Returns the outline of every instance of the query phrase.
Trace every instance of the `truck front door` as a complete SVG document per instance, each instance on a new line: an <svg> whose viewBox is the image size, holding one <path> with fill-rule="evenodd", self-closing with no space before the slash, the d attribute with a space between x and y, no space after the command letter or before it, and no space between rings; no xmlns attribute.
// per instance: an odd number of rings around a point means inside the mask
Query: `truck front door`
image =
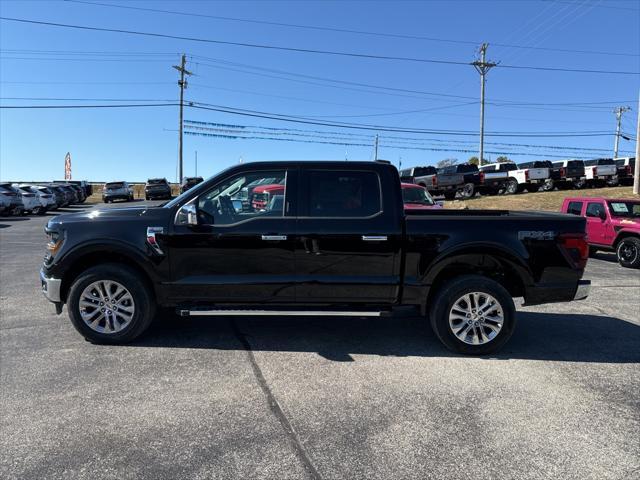
<svg viewBox="0 0 640 480"><path fill-rule="evenodd" d="M172 232L166 237L169 248L172 281L166 291L172 301L199 301L203 303L291 303L295 301L294 276L295 272L293 251L295 228L294 205L289 199L289 194L295 196L295 181L297 170L282 170L248 171L236 174L222 181L192 201L197 213L198 225L189 225L179 219L179 210ZM269 202L258 206L242 200L248 186L262 181L282 185L281 195L274 195Z"/></svg>
<svg viewBox="0 0 640 480"><path fill-rule="evenodd" d="M400 283L400 251L402 238L401 219L399 215L402 200L399 189L382 190L382 185L392 186L393 177L388 169L359 169L356 165L351 169L304 169L301 176L300 205L295 246L296 276L296 296L299 304L338 304L353 303L387 304L395 300Z"/></svg>
<svg viewBox="0 0 640 480"><path fill-rule="evenodd" d="M586 212L585 213L587 224L587 242L602 245L607 245L611 243L611 239L607 229L611 228L611 224L608 218L603 202L599 201L587 202Z"/></svg>

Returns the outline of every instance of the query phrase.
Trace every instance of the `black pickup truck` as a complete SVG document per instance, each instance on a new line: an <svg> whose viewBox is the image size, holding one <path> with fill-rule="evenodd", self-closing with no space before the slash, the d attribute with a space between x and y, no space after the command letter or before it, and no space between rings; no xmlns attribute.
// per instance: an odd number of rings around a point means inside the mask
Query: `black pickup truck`
<svg viewBox="0 0 640 480"><path fill-rule="evenodd" d="M442 195L448 200L453 200L457 194L465 199L473 197L477 191L482 194L490 193L494 193L495 187L484 182L484 173L480 171L477 165L464 163L440 168L423 175L414 177L413 182L424 187L434 196L438 196Z"/></svg>
<svg viewBox="0 0 640 480"><path fill-rule="evenodd" d="M58 314L66 303L71 322L86 339L96 343L121 343L133 340L149 327L157 307L172 307L182 316L277 315L343 315L374 316L389 315L399 307L414 307L419 314L427 316L437 337L452 351L479 355L497 350L509 339L517 321L512 297L523 297L527 305L586 298L590 282L581 280L589 252L585 239L585 218L552 213L436 209L405 213L398 172L393 166L377 162L263 162L231 167L163 205L98 209L53 217L44 228L49 240L40 278L44 295L55 304ZM240 202L244 187L266 178L284 178L283 188L264 204Z"/></svg>

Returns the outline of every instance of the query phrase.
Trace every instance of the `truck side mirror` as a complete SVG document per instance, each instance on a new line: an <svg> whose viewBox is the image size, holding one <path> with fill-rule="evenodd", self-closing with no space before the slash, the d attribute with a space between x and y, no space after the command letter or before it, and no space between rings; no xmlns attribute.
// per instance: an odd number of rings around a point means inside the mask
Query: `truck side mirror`
<svg viewBox="0 0 640 480"><path fill-rule="evenodd" d="M598 215L601 220L604 221L606 220L606 212L604 210L600 210Z"/></svg>
<svg viewBox="0 0 640 480"><path fill-rule="evenodd" d="M190 203L181 207L176 215L175 223L178 225L198 225L197 211L196 204Z"/></svg>

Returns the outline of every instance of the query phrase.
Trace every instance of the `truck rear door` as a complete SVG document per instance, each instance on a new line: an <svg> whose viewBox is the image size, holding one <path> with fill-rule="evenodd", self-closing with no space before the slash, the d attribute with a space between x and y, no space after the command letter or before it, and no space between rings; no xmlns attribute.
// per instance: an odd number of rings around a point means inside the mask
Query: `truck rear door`
<svg viewBox="0 0 640 480"><path fill-rule="evenodd" d="M296 283L296 302L303 304L333 304L350 303L389 304L395 301L400 283L400 258L402 237L401 198L397 176L392 168L359 168L355 165L351 168L302 168L299 196L299 212L295 245Z"/></svg>

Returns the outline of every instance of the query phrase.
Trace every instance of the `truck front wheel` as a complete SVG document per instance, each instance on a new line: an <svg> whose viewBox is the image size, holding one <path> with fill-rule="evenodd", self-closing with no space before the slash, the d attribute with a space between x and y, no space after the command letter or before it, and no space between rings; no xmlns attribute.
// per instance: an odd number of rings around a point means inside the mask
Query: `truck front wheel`
<svg viewBox="0 0 640 480"><path fill-rule="evenodd" d="M130 342L143 333L150 325L155 313L155 305L149 288L138 272L125 265L117 264L102 264L87 270L79 275L72 284L68 298L67 307L72 324L89 342L100 344L118 344Z"/></svg>
<svg viewBox="0 0 640 480"><path fill-rule="evenodd" d="M620 265L627 268L640 268L640 239L633 237L627 237L620 241L616 249L616 255Z"/></svg>
<svg viewBox="0 0 640 480"><path fill-rule="evenodd" d="M473 355L490 354L500 349L510 338L514 330L516 322L515 307L511 296L503 286L493 280L477 275L465 275L449 281L438 290L430 302L429 313L431 327L438 338L449 350L459 353Z"/></svg>

